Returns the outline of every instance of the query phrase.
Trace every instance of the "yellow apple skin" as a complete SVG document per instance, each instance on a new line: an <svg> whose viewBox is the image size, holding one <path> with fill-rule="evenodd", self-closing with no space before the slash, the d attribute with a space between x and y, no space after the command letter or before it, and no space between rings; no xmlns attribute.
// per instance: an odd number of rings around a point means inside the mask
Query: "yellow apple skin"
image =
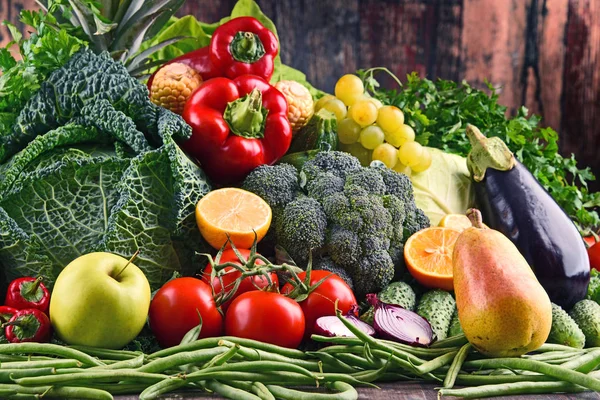
<svg viewBox="0 0 600 400"><path fill-rule="evenodd" d="M82 345L113 349L122 348L137 336L145 324L149 309L151 293L149 283L143 272L131 262L123 271L128 260L120 256L104 252L96 252L81 256L74 260L63 269L56 280L51 297L49 313L51 322L60 339L71 345Z"/></svg>

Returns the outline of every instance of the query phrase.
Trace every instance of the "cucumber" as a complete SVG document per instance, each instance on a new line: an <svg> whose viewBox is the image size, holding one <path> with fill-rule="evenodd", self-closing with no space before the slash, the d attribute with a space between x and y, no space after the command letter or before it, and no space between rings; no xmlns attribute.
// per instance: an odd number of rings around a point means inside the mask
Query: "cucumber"
<svg viewBox="0 0 600 400"><path fill-rule="evenodd" d="M294 153L312 150L321 150L323 151L336 150L338 145L337 126L337 121L335 115L331 112L325 109L321 109L313 115L307 124L295 133L291 144L288 153Z"/></svg>
<svg viewBox="0 0 600 400"><path fill-rule="evenodd" d="M575 304L569 314L582 331L585 336L585 347L596 347L600 346L600 305L592 300L584 299Z"/></svg>
<svg viewBox="0 0 600 400"><path fill-rule="evenodd" d="M577 324L566 311L556 304L552 303L552 324L549 336L547 340L548 343L555 343L581 349L585 344L585 336L583 332Z"/></svg>
<svg viewBox="0 0 600 400"><path fill-rule="evenodd" d="M446 291L437 289L426 292L421 298L416 309L416 313L428 320L431 325L437 340L442 340L446 338L453 315L456 309L456 302L450 293Z"/></svg>
<svg viewBox="0 0 600 400"><path fill-rule="evenodd" d="M285 154L282 158L278 160L277 164L285 163L290 164L296 168L300 172L305 163L315 157L321 150L308 150L310 151L305 151Z"/></svg>
<svg viewBox="0 0 600 400"><path fill-rule="evenodd" d="M464 333L461 325L458 318L458 313L456 309L453 314L447 334L448 337L456 336L457 335L462 334Z"/></svg>

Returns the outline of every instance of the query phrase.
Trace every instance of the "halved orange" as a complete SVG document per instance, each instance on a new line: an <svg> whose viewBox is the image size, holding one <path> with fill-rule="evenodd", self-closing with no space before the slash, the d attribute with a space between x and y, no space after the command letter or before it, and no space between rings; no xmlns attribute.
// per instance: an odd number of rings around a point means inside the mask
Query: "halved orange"
<svg viewBox="0 0 600 400"><path fill-rule="evenodd" d="M446 214L439 222L438 226L443 227L453 228L461 231L468 228L472 226L471 222L467 216L463 214Z"/></svg>
<svg viewBox="0 0 600 400"><path fill-rule="evenodd" d="M227 234L236 247L247 249L251 247L255 239L259 241L265 236L271 224L272 214L271 208L262 198L255 194L238 188L223 188L210 192L197 203L195 215L200 232L206 241L215 249L220 249L227 241Z"/></svg>
<svg viewBox="0 0 600 400"><path fill-rule="evenodd" d="M404 249L404 255L408 271L420 283L426 287L443 289L449 291L453 289L453 274L452 255L455 243L461 232L460 230L444 227L430 227L417 232L406 241Z"/></svg>

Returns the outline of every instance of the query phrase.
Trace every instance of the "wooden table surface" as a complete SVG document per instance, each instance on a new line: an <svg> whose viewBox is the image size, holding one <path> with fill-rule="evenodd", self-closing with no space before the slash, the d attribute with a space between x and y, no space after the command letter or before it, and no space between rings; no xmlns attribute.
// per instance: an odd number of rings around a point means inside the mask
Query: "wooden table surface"
<svg viewBox="0 0 600 400"><path fill-rule="evenodd" d="M401 383L385 383L379 384L380 389L370 388L358 388L359 396L359 400L438 400L436 387L437 385L428 383L410 382L403 382ZM495 399L512 400L570 400L575 399L596 400L600 399L600 393L592 391L574 394L551 394L539 395L507 396L495 397ZM160 399L165 400L188 399L186 400L205 399L223 399L206 393L189 392L180 393L162 396ZM138 400L138 396L115 396L115 400Z"/></svg>

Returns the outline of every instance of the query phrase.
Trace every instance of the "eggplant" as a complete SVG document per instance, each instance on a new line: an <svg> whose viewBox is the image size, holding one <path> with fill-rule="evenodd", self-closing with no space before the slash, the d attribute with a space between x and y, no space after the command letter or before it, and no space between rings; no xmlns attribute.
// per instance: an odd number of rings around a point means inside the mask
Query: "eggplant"
<svg viewBox="0 0 600 400"><path fill-rule="evenodd" d="M585 298L590 278L590 269L589 260L584 242L576 226L565 212L525 166L515 158L503 141L498 137L486 138L475 126L467 125L467 132L472 148L467 158L467 163L474 183L476 203L482 214L484 223L493 229L500 231L513 242L533 270L538 280L549 296L552 302L569 311L576 302Z"/></svg>

